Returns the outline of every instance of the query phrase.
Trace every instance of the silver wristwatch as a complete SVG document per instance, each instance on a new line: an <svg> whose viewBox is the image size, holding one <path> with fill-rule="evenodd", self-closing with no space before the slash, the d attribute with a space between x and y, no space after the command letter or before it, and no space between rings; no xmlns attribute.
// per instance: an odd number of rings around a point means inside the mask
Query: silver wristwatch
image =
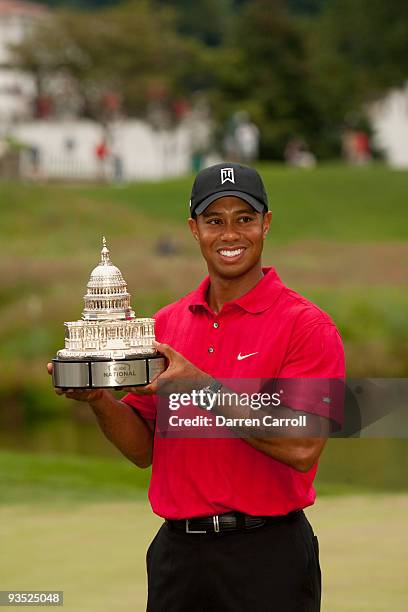
<svg viewBox="0 0 408 612"><path fill-rule="evenodd" d="M218 393L218 391L223 387L222 383L215 379L212 382L201 390L202 391L204 392L204 398L201 403L201 407L208 409L211 405L209 401L210 396L211 398Z"/></svg>

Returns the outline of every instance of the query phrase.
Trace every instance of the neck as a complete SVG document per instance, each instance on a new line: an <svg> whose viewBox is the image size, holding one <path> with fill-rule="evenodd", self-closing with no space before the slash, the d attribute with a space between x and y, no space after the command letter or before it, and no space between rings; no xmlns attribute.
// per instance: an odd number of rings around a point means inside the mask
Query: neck
<svg viewBox="0 0 408 612"><path fill-rule="evenodd" d="M219 313L225 303L238 299L248 292L261 280L264 275L262 271L261 261L255 267L244 275L236 278L225 278L213 273L209 272L210 278L210 285L207 300L210 307L214 312Z"/></svg>

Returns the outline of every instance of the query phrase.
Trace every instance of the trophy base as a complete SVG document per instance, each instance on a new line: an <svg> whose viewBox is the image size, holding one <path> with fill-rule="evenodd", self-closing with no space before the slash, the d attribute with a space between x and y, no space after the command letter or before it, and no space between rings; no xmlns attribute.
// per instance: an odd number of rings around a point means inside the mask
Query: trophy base
<svg viewBox="0 0 408 612"><path fill-rule="evenodd" d="M98 360L94 358L72 359L64 359L56 358L52 360L53 366L52 376L54 387L64 389L69 389L117 388L143 386L149 384L155 377L166 369L166 360L161 354L157 353L152 355L111 360L105 359Z"/></svg>

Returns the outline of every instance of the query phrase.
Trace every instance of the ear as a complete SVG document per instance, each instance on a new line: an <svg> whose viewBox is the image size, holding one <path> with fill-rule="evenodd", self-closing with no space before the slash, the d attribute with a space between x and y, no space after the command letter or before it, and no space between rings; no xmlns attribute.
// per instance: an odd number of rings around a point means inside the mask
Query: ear
<svg viewBox="0 0 408 612"><path fill-rule="evenodd" d="M269 211L264 215L263 220L263 238L265 239L268 233L270 226L270 225L272 218L272 213L273 212Z"/></svg>
<svg viewBox="0 0 408 612"><path fill-rule="evenodd" d="M188 224L192 233L194 237L198 242L199 238L197 223L196 219L192 218L189 218L188 220Z"/></svg>

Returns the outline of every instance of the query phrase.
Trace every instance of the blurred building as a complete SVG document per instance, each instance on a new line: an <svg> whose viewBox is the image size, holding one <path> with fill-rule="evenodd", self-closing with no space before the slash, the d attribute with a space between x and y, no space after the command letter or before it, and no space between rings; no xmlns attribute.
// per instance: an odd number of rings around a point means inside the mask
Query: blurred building
<svg viewBox="0 0 408 612"><path fill-rule="evenodd" d="M34 24L48 14L48 9L42 5L20 0L0 0L0 133L5 131L9 126L17 122L31 117L33 112L32 103L36 90L33 77L19 70L13 61L10 46L21 43L27 35Z"/></svg>
<svg viewBox="0 0 408 612"><path fill-rule="evenodd" d="M34 76L21 71L13 59L12 46L20 44L41 19L52 19L52 11L42 5L21 0L0 0L0 177L11 179L19 177L35 180L55 179L60 180L100 180L120 183L124 181L149 179L154 180L184 174L191 170L191 159L197 145L194 137L198 129L210 131L210 117L196 119L191 112L175 124L157 125L148 117L146 121L133 118L119 119L113 118L104 124L81 118L81 110L69 77L62 71L46 84L49 97L39 98ZM108 93L106 103L111 106L119 104L116 95ZM13 150L8 144L13 141Z"/></svg>
<svg viewBox="0 0 408 612"><path fill-rule="evenodd" d="M133 119L112 122L105 126L93 121L79 118L65 119L50 119L43 120L37 119L15 125L13 132L14 137L28 146L21 156L21 173L23 177L43 180L47 179L81 181L103 181L116 182L142 180L157 180L167 177L182 175L190 171L190 131L189 126L182 124L172 129L157 131L145 121Z"/></svg>

